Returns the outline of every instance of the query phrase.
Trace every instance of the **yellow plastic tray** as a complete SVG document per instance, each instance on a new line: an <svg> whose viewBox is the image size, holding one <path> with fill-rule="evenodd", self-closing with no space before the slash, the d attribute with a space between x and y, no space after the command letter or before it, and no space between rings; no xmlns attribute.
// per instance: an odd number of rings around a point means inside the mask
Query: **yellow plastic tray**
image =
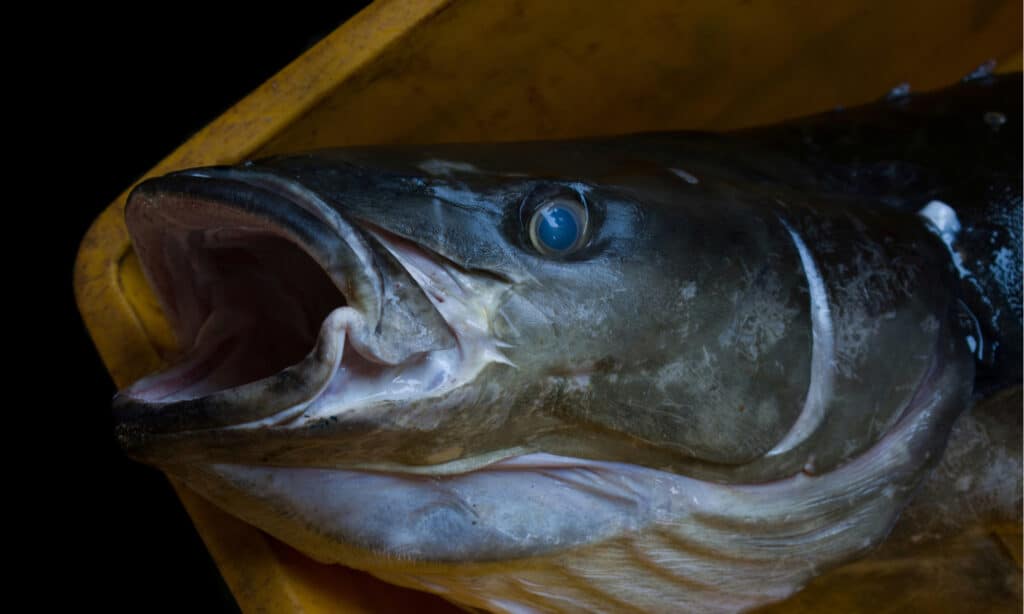
<svg viewBox="0 0 1024 614"><path fill-rule="evenodd" d="M998 59L1002 70L1021 70L1021 0L950 0L790 2L660 1L598 2L594 0L379 0L343 25L162 160L147 176L198 165L234 163L249 157L318 147L373 143L471 141L569 137L657 129L722 129L758 124L878 98L903 81L919 92L952 83L987 59ZM177 491L240 606L247 612L331 612L442 611L450 608L438 599L387 586L363 574L318 564L221 512L177 483ZM123 223L123 194L99 216L83 240L74 274L77 302L92 337L118 387L160 367L174 340L142 276Z"/></svg>

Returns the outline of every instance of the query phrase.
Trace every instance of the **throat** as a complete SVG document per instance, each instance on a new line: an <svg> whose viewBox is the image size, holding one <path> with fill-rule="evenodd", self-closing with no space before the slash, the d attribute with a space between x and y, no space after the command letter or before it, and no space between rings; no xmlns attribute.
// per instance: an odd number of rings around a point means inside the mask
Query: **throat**
<svg viewBox="0 0 1024 614"><path fill-rule="evenodd" d="M166 402L197 398L266 378L302 360L314 347L321 324L331 311L346 304L344 297L313 259L290 240L259 229L218 229L164 234L162 250L166 257L165 266L160 269L157 287L165 290L161 293L181 343L188 348L167 371L146 378L125 391L138 399L151 402Z"/></svg>

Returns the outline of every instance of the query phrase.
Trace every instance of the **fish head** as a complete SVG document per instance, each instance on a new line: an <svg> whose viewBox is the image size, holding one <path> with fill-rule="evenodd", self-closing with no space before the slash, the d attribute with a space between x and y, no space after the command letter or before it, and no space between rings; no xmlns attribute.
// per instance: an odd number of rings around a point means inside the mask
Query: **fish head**
<svg viewBox="0 0 1024 614"><path fill-rule="evenodd" d="M852 220L844 209L811 209L798 195L765 187L760 179L713 158L699 137L689 136L691 156L658 157L675 136L654 136L622 140L346 149L276 157L235 166L193 169L142 182L129 197L125 217L136 251L183 348L170 367L121 390L114 402L118 437L130 455L166 470L222 507L324 562L342 562L402 584L444 593L463 604L502 609L494 589L463 585L465 565L505 561L576 578L578 605L600 606L596 577L649 568L657 554L686 552L688 571L659 571L661 586L643 597L654 610L669 602L737 609L784 596L826 567L881 541L936 453L969 391L970 358L948 333L956 318L938 273L916 265L936 248L923 226L899 257L876 256L902 246L869 242L869 224L894 224L870 213ZM826 247L846 232L861 252ZM594 544L616 544L628 553L589 555ZM786 550L785 564L764 555L764 543ZM901 359L900 371L884 366L884 357ZM813 253L801 236L818 238ZM867 374L886 385L864 386Z"/></svg>
<svg viewBox="0 0 1024 614"><path fill-rule="evenodd" d="M734 215L707 190L693 190L685 209L678 206L678 190L689 181L615 148L571 143L557 150L526 145L350 150L274 158L240 166L188 170L145 182L132 193L125 212L135 248L186 353L170 370L143 379L120 393L116 403L124 445L144 458L224 460L368 467L440 465L461 471L532 450L607 458L609 448L642 465L687 458L735 464L762 455L790 426L772 403L724 408L705 394L707 385L676 373L683 363L708 366L709 356L746 263L772 256L766 216ZM804 364L789 364L795 376L768 378L762 385L802 394ZM670 426L651 416L669 407L683 415ZM806 331L795 325L789 341L800 348L807 343ZM779 291L795 306L803 301L794 287ZM580 426L592 430L591 443L581 443Z"/></svg>

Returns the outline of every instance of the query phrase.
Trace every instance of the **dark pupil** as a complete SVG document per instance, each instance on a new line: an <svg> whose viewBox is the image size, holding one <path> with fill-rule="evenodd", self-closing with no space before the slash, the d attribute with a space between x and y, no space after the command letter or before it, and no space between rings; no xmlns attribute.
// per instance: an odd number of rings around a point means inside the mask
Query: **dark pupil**
<svg viewBox="0 0 1024 614"><path fill-rule="evenodd" d="M577 240L579 231L576 219L566 207L552 206L539 211L541 218L537 225L537 235L541 242L550 249L557 251L563 251L571 247Z"/></svg>

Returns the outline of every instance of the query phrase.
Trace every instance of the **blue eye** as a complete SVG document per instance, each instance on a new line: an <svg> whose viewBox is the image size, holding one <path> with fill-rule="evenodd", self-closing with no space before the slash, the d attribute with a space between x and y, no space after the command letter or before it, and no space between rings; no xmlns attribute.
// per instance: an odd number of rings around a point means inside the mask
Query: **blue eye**
<svg viewBox="0 0 1024 614"><path fill-rule="evenodd" d="M531 240L538 251L545 255L554 256L564 256L581 246L585 235L587 216L585 208L578 202L561 198L544 204L533 213L529 226Z"/></svg>

